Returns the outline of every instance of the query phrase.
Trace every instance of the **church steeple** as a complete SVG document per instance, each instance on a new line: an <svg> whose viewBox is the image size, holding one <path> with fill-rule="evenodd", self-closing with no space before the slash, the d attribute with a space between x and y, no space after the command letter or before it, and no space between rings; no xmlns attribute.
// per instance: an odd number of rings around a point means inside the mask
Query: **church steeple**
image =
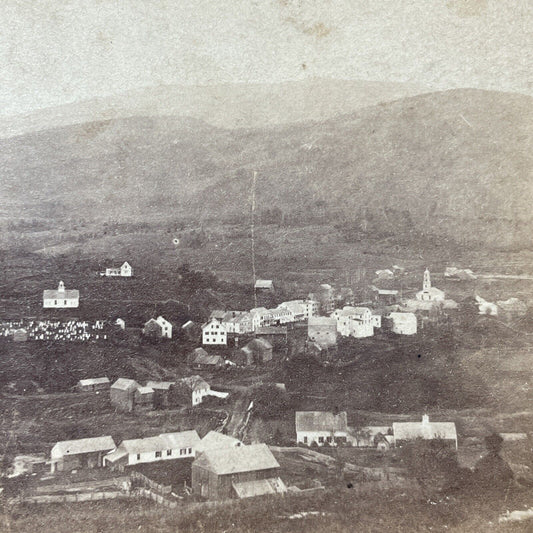
<svg viewBox="0 0 533 533"><path fill-rule="evenodd" d="M429 269L426 268L425 272L424 273L423 286L423 290L429 290L431 287L431 282Z"/></svg>

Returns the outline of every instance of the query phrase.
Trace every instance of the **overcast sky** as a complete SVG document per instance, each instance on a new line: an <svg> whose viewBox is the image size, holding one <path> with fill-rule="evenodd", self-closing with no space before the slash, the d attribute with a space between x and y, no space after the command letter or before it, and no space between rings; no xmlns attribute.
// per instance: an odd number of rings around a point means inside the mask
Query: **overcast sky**
<svg viewBox="0 0 533 533"><path fill-rule="evenodd" d="M317 77L412 82L434 88L473 87L533 93L533 0L147 0L2 0L0 23L0 114L9 115L150 86L261 82L269 83Z"/></svg>

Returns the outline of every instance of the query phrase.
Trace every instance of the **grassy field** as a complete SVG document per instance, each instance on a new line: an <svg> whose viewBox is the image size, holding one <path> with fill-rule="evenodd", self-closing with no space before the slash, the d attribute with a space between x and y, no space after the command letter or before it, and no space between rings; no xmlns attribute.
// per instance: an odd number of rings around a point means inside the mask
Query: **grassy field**
<svg viewBox="0 0 533 533"><path fill-rule="evenodd" d="M252 499L219 506L202 506L191 510L183 509L170 510L142 501L53 505L4 509L3 530L9 533L27 533L35 531L61 533L127 532L140 531L148 533L207 532L232 531L238 533L267 532L271 533L316 532L328 531L335 533L356 531L373 532L425 532L430 531L462 533L477 533L481 531L528 531L528 522L508 525L498 523L499 516L508 510L523 509L531 505L531 490L509 492L504 503L501 494L486 493L481 499L475 491L435 501L424 501L401 492L358 494L344 485L336 489L307 496L279 498L262 498L260 502Z"/></svg>

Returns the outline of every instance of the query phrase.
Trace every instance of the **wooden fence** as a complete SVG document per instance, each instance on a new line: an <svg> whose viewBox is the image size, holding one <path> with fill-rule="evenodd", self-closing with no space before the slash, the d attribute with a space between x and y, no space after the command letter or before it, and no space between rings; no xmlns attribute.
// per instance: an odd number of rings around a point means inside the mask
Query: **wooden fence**
<svg viewBox="0 0 533 533"><path fill-rule="evenodd" d="M130 472L130 477L132 481L135 480L139 481L146 485L151 489L156 492L160 494L170 494L172 489L171 485L163 485L156 482L152 480L143 474L137 471Z"/></svg>

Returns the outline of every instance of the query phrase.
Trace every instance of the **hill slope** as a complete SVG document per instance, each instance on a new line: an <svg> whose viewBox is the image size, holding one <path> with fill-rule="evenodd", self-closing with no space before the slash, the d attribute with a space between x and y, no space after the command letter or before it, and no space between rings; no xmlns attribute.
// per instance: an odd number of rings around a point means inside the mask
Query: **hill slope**
<svg viewBox="0 0 533 533"><path fill-rule="evenodd" d="M130 220L172 219L181 216L219 219L230 214L244 216L248 214L252 170L258 170L257 196L259 210L275 206L295 219L309 211L343 209L344 216L358 223L369 218L376 228L394 228L400 213L416 226L457 238L477 238L492 243L530 242L533 191L532 170L533 102L532 97L474 90L459 90L422 95L370 107L327 121L260 129L223 130L189 118L163 117L118 119L54 129L0 141L0 168L2 173L0 213L4 217L48 217L62 223L70 218Z"/></svg>

